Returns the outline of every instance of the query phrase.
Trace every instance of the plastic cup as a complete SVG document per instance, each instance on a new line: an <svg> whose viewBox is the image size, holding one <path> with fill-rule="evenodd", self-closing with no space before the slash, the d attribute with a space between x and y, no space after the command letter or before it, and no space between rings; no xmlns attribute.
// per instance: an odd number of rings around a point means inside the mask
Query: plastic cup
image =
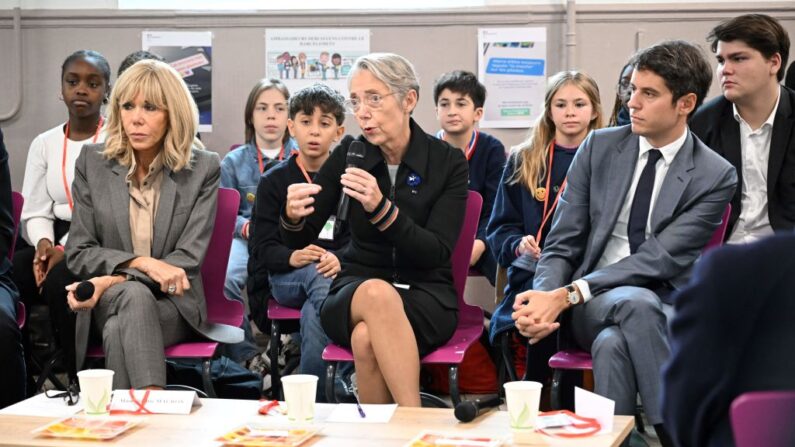
<svg viewBox="0 0 795 447"><path fill-rule="evenodd" d="M77 372L80 388L80 400L87 415L108 415L112 389L112 383L114 371L106 369L89 369Z"/></svg>
<svg viewBox="0 0 795 447"><path fill-rule="evenodd" d="M281 378L287 412L287 416L288 420L300 423L307 423L314 421L315 409L315 401L318 377L313 375L308 375L298 374L286 376Z"/></svg>
<svg viewBox="0 0 795 447"><path fill-rule="evenodd" d="M509 414L512 429L531 429L535 427L535 423L539 408L541 390L543 386L541 383L530 381L513 381L504 384L506 395L507 410Z"/></svg>

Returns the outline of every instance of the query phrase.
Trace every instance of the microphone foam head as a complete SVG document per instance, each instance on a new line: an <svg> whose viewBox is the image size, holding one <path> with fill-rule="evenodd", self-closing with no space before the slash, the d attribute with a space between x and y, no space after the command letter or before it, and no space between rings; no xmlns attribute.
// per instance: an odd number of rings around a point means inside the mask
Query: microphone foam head
<svg viewBox="0 0 795 447"><path fill-rule="evenodd" d="M454 414L457 419L462 422L471 422L477 416L478 410L476 406L473 402L469 401L465 401L460 403L456 406L454 410Z"/></svg>
<svg viewBox="0 0 795 447"><path fill-rule="evenodd" d="M85 301L89 299L93 296L95 289L93 283L89 281L83 281L78 284L75 292L75 296L78 301Z"/></svg>
<svg viewBox="0 0 795 447"><path fill-rule="evenodd" d="M361 141L355 140L349 145L346 158L346 161L349 166L354 166L358 167L362 165L365 155L366 149L365 145Z"/></svg>

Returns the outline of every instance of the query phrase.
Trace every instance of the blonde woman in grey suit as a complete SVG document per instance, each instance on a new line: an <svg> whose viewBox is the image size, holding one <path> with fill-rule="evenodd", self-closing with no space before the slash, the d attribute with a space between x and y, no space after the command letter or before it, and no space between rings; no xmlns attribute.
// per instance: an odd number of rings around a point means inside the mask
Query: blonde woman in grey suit
<svg viewBox="0 0 795 447"><path fill-rule="evenodd" d="M76 163L73 190L75 207L66 253L67 267L78 276L93 283L95 292L87 301L78 301L75 295L77 283L68 286L68 305L76 313L76 363L79 370L84 360L91 324L101 336L107 367L114 370L113 388L163 388L166 383L164 347L206 332L206 308L200 273L200 266L208 246L215 214L220 168L217 154L203 150L202 144L194 138L198 124L197 108L179 74L164 62L148 60L139 62L123 73L111 95L106 143L84 146Z"/></svg>

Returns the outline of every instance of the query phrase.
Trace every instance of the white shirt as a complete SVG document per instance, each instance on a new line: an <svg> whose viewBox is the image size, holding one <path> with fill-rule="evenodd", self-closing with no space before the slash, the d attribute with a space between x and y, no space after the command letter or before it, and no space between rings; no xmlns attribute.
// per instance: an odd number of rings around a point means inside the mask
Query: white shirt
<svg viewBox="0 0 795 447"><path fill-rule="evenodd" d="M733 106L734 118L739 122L741 150L742 173L741 198L741 212L727 243L734 244L749 243L774 233L769 221L768 208L767 181L769 156L774 120L780 98L780 94L771 113L761 127L755 130L739 115L736 105Z"/></svg>
<svg viewBox="0 0 795 447"><path fill-rule="evenodd" d="M636 164L631 184L623 203L616 222L602 255L596 266L595 271L611 265L630 255L630 247L628 238L627 229L632 203L641 174L647 162L650 150L655 149L644 137L639 136L639 155ZM661 152L662 156L655 166L655 176L645 234L646 238L650 237L651 229L651 218L659 192L671 164L686 140L688 132L686 128L684 133L672 143L657 149ZM573 282L578 287L585 303L592 298L589 287L586 281L581 278Z"/></svg>
<svg viewBox="0 0 795 447"><path fill-rule="evenodd" d="M276 159L281 153L281 147L276 147L278 148L268 149L262 148L260 150L263 155L264 156L270 159Z"/></svg>
<svg viewBox="0 0 795 447"><path fill-rule="evenodd" d="M64 133L64 123L38 135L31 143L25 169L22 192L25 199L21 217L21 226L22 234L26 241L35 247L39 239L46 238L58 245L65 243L66 237L59 241L54 241L54 227L53 223L55 219L70 221L72 214L64 187L64 173L71 192L75 162L84 144L93 144L93 136L81 141L67 140L66 170L62 170ZM105 140L105 129L102 128L96 142L99 143Z"/></svg>

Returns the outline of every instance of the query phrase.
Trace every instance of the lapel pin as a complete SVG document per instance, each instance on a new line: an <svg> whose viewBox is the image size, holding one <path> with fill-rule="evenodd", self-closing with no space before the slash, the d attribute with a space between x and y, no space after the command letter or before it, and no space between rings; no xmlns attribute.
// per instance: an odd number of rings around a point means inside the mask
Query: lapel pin
<svg viewBox="0 0 795 447"><path fill-rule="evenodd" d="M414 172L411 172L407 178L406 183L409 187L415 188L421 184L422 180L420 176Z"/></svg>

